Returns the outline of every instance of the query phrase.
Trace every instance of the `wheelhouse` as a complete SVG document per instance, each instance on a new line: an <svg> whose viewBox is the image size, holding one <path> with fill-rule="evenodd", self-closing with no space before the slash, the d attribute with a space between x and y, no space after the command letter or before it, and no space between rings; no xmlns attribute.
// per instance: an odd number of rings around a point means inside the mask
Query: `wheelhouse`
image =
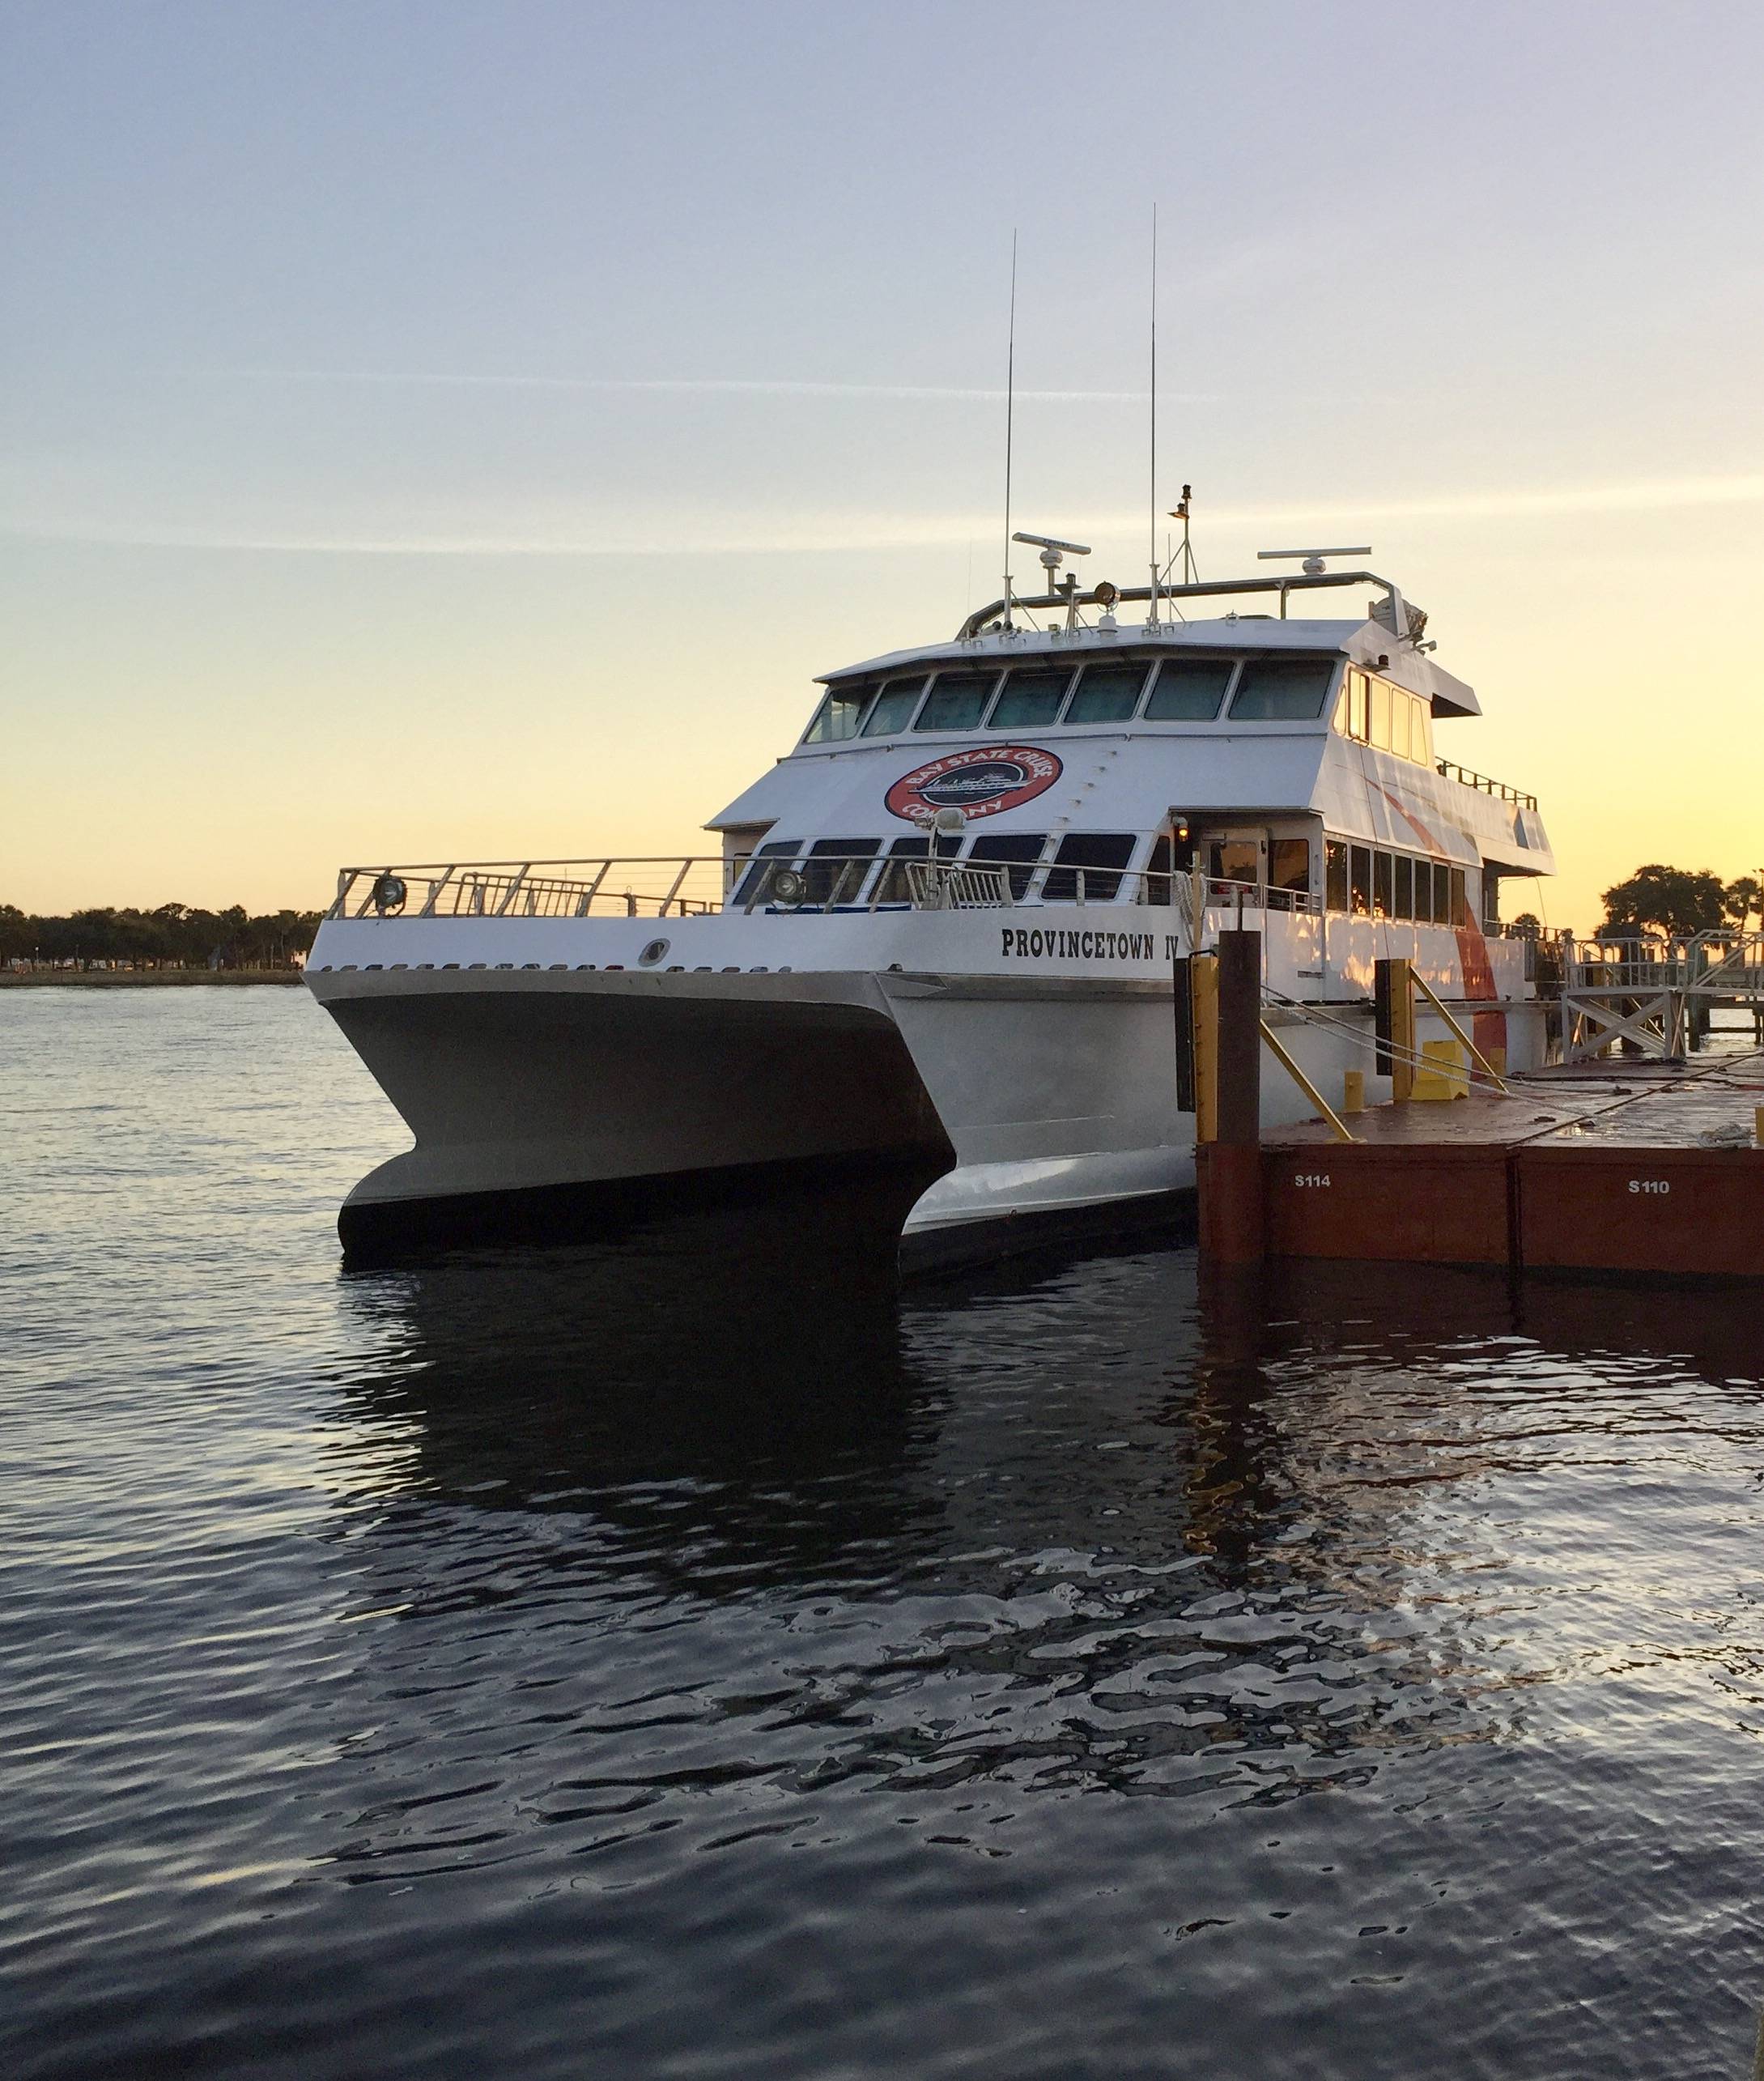
<svg viewBox="0 0 1764 2081"><path fill-rule="evenodd" d="M1498 928L1501 881L1553 870L1535 798L1439 756L1435 724L1481 713L1473 691L1439 666L1420 638L1426 619L1372 573L1321 574L1169 589L1140 628L1118 625L1112 587L1081 598L1072 586L1015 608L1065 609L1065 627L1014 626L1003 601L971 618L953 643L893 653L832 674L789 756L715 821L731 863L731 900L742 908L793 909L869 909L933 900L1022 904L1170 904L1177 877L1201 877L1218 899L1414 926ZM1360 621L1287 619L1287 593L1320 585L1365 583L1385 593ZM1278 591L1281 615L1231 613L1201 621L1163 615L1176 595ZM1013 763L1039 761L1061 778L1010 789ZM943 802L963 807L962 817L935 815Z"/></svg>

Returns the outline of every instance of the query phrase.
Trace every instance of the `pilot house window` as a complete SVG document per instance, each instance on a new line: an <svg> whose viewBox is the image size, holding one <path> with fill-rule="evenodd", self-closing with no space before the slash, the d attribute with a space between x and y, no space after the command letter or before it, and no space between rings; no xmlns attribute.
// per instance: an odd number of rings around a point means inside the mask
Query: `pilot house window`
<svg viewBox="0 0 1764 2081"><path fill-rule="evenodd" d="M1269 656L1249 657L1244 662L1230 712L1234 721L1252 720L1285 721L1307 720L1320 716L1333 677L1336 660L1330 657Z"/></svg>
<svg viewBox="0 0 1764 2081"><path fill-rule="evenodd" d="M803 741L810 743L840 741L856 736L865 707L875 687L872 682L845 684L829 690L812 720Z"/></svg>
<svg viewBox="0 0 1764 2081"><path fill-rule="evenodd" d="M1069 668L1053 670L1018 670L1010 674L988 717L989 727L997 730L1015 730L1050 726L1057 720L1071 676Z"/></svg>
<svg viewBox="0 0 1764 2081"><path fill-rule="evenodd" d="M1070 700L1065 719L1068 725L1093 724L1126 719L1133 714L1146 680L1147 666L1143 662L1086 666Z"/></svg>
<svg viewBox="0 0 1764 2081"><path fill-rule="evenodd" d="M863 725L862 733L865 737L886 736L906 730L927 682L924 673L886 679Z"/></svg>
<svg viewBox="0 0 1764 2081"><path fill-rule="evenodd" d="M1211 721L1216 716L1235 668L1235 659L1167 659L1159 665L1146 710L1147 721Z"/></svg>
<svg viewBox="0 0 1764 2081"><path fill-rule="evenodd" d="M979 726L997 676L994 673L946 672L938 674L914 727L918 731L971 730Z"/></svg>

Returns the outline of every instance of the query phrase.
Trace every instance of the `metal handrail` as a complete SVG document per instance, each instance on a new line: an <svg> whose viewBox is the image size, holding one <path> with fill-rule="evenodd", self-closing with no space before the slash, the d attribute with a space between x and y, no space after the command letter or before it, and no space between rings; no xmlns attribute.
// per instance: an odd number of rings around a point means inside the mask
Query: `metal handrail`
<svg viewBox="0 0 1764 2081"><path fill-rule="evenodd" d="M1517 806L1535 811L1539 807L1537 796L1443 759L1435 759L1435 770L1440 776Z"/></svg>
<svg viewBox="0 0 1764 2081"><path fill-rule="evenodd" d="M1716 930L1697 934L1669 938L1640 933L1627 938L1571 940L1567 944L1564 988L1571 993L1671 992L1725 998L1764 998L1764 933Z"/></svg>
<svg viewBox="0 0 1764 2081"><path fill-rule="evenodd" d="M1379 587L1392 602L1400 596L1395 583L1368 570L1359 570L1261 577L1224 581L1182 582L1160 581L1157 585L1069 590L1029 596L1013 593L1009 600L1001 598L969 614L958 632L958 640L970 640L1001 621L1014 610L1051 611L1087 606L1112 608L1116 605L1144 602L1152 603L1253 594L1277 594L1283 619L1290 593L1367 585Z"/></svg>
<svg viewBox="0 0 1764 2081"><path fill-rule="evenodd" d="M608 914L661 917L716 914L737 901L742 910L781 913L983 907L1193 906L1197 883L1208 910L1321 913L1322 902L1316 892L1173 872L1061 863L904 858L885 854L815 858L743 854L359 866L341 870L329 919L583 918ZM827 890L814 900L780 898L773 885L788 869L800 881L805 863L830 872ZM402 889L402 900L393 900L392 883Z"/></svg>
<svg viewBox="0 0 1764 2081"><path fill-rule="evenodd" d="M628 916L688 916L719 911L727 895L732 863L720 855L359 866L341 870L329 917L577 917L621 913ZM390 881L403 886L402 901L382 900Z"/></svg>

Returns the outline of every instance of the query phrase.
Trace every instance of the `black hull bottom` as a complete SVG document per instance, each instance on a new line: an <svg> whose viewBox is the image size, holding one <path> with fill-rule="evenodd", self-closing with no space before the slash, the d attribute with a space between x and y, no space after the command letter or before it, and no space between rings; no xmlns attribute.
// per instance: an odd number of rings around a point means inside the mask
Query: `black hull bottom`
<svg viewBox="0 0 1764 2081"><path fill-rule="evenodd" d="M912 1206L946 1167L920 1158L846 1157L765 1162L648 1177L410 1199L346 1202L338 1213L338 1228L348 1269L414 1262L453 1249L503 1246L529 1247L618 1240L653 1223L698 1215L748 1211L754 1229L792 1252L868 1257L891 1267L903 1224Z"/></svg>
<svg viewBox="0 0 1764 2081"><path fill-rule="evenodd" d="M649 1177L407 1200L351 1202L341 1208L337 1223L348 1270L415 1262L454 1250L503 1247L529 1248L621 1240L656 1223L706 1215L740 1215L743 1242L800 1257L834 1258L911 1279L950 1277L1001 1259L1153 1236L1185 1240L1194 1234L1196 1199L1192 1188L1105 1203L971 1221L903 1236L902 1228L914 1203L942 1172L934 1163L913 1159L839 1158L769 1162Z"/></svg>
<svg viewBox="0 0 1764 2081"><path fill-rule="evenodd" d="M1089 1246L1161 1237L1167 1241L1192 1241L1197 1229L1197 1194L1192 1186L1072 1209L1056 1209L964 1222L902 1237L898 1249L901 1275L911 1279L948 1278L1000 1260L1048 1253L1060 1255Z"/></svg>

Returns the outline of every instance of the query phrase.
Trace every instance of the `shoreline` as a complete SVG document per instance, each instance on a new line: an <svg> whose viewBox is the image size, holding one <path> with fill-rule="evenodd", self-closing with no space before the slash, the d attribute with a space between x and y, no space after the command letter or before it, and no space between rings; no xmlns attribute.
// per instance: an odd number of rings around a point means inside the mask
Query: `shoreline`
<svg viewBox="0 0 1764 2081"><path fill-rule="evenodd" d="M0 972L0 989L55 988L116 989L164 987L237 987L255 985L298 985L304 981L304 972L298 968L219 970L47 970Z"/></svg>

